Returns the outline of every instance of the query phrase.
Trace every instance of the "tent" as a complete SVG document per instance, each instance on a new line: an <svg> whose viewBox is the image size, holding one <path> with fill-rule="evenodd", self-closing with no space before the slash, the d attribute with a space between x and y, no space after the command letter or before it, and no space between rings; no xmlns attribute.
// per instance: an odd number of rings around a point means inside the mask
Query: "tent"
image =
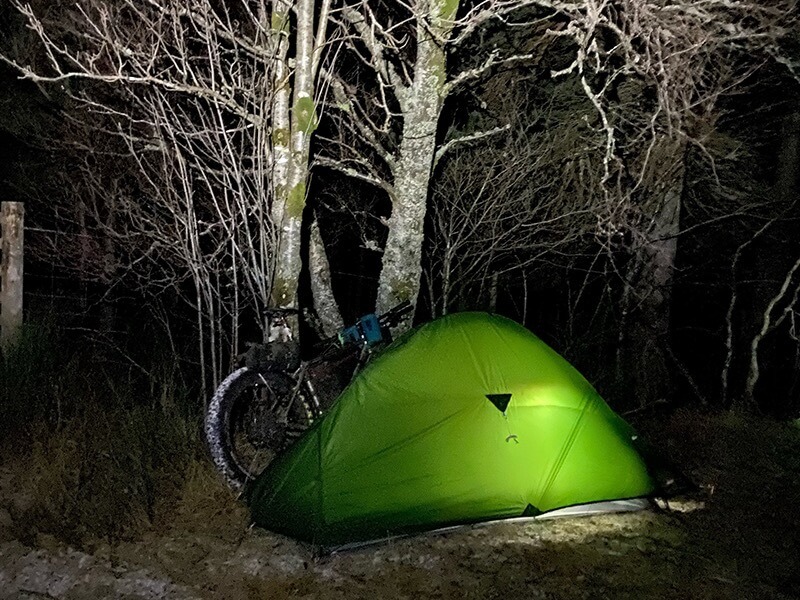
<svg viewBox="0 0 800 600"><path fill-rule="evenodd" d="M647 497L655 487L642 458L635 448L633 429L611 410L591 385L564 359L521 325L503 317L477 312L451 314L408 332L378 356L355 378L333 406L289 451L277 459L255 480L248 494L255 524L319 546L330 548L455 525L509 518L536 516L567 507L599 506L606 501Z"/></svg>

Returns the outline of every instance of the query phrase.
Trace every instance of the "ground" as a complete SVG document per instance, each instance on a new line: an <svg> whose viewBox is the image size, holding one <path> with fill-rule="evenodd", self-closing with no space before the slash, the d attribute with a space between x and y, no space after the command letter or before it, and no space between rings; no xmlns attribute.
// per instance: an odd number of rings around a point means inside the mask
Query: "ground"
<svg viewBox="0 0 800 600"><path fill-rule="evenodd" d="M0 472L0 564L0 598L248 599L253 598L542 598L677 599L694 598L779 599L800 598L800 432L797 424L694 411L679 411L671 415L653 416L638 423L639 429L676 463L681 464L699 489L670 502L668 507L635 513L531 522L504 522L393 541L317 559L296 542L247 525L246 509L227 498L211 475L199 474L189 482L193 489L173 519L132 540L110 544L98 541L74 548L49 535L20 536L14 522L15 467L8 461Z"/></svg>

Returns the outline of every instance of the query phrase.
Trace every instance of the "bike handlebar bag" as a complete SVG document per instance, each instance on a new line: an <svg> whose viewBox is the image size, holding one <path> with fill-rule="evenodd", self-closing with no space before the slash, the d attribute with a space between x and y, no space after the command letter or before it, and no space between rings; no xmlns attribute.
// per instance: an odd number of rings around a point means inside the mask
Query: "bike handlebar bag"
<svg viewBox="0 0 800 600"><path fill-rule="evenodd" d="M340 335L340 339L342 343L354 343L358 344L365 343L369 345L375 344L381 341L383 337L378 317L374 314L370 314L362 317L357 324L343 330Z"/></svg>

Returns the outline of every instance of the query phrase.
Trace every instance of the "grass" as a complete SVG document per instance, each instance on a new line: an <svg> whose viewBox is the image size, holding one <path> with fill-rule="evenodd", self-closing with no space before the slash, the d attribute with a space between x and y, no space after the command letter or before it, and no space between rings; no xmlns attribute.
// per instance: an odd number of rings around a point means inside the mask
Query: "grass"
<svg viewBox="0 0 800 600"><path fill-rule="evenodd" d="M60 377L55 376L60 371L70 374L71 366L68 360L59 365L59 354L52 327L45 324L27 326L23 328L17 343L0 355L0 398L4 411L4 417L0 422L0 439L5 440L13 437L31 423L59 418L61 409L60 402L62 398L59 387Z"/></svg>
<svg viewBox="0 0 800 600"><path fill-rule="evenodd" d="M7 508L12 515L17 538L33 542L43 534L79 547L98 539L112 541L133 538L154 525L169 522L196 484L198 463L206 462L200 436L200 403L180 380L176 369L164 367L175 364L176 358L154 350L149 352L154 368L149 371L113 360L84 340L71 340L47 324L26 326L19 341L0 361L0 406L4 407L6 418L1 420L2 458L15 499Z"/></svg>

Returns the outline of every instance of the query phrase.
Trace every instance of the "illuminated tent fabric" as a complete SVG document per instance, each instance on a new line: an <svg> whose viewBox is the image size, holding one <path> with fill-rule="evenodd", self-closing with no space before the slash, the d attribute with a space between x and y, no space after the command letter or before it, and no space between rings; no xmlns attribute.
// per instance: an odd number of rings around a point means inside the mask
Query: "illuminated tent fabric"
<svg viewBox="0 0 800 600"><path fill-rule="evenodd" d="M254 482L249 495L255 524L326 548L460 524L539 514L563 507L647 496L655 487L632 441L635 434L571 365L525 328L503 317L481 313L456 313L423 325L398 340L365 368L342 394L330 411L287 453L280 457Z"/></svg>

